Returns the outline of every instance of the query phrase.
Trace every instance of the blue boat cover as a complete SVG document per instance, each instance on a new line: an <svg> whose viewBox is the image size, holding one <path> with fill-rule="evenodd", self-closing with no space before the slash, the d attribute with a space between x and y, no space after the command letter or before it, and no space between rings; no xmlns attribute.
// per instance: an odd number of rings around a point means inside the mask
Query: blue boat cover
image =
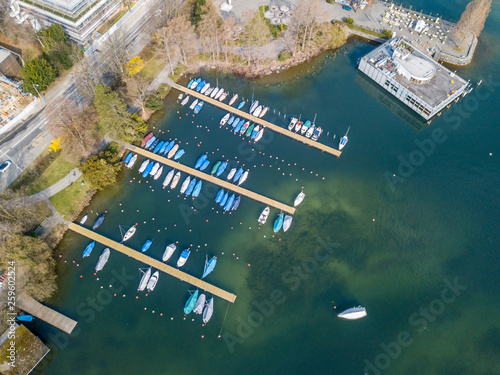
<svg viewBox="0 0 500 375"><path fill-rule="evenodd" d="M157 139L150 145L151 146L147 149L150 151L154 149L159 142L161 140Z"/></svg>
<svg viewBox="0 0 500 375"><path fill-rule="evenodd" d="M274 231L275 233L279 231L282 227L284 218L284 214L282 213L281 213L276 220L274 224Z"/></svg>
<svg viewBox="0 0 500 375"><path fill-rule="evenodd" d="M220 190L217 195L215 201L216 203L220 203L223 197L225 192L223 191L225 190L221 189Z"/></svg>
<svg viewBox="0 0 500 375"><path fill-rule="evenodd" d="M192 294L188 300L184 308L184 313L187 314L191 313L191 312L195 306L198 298L198 290L196 290L195 293Z"/></svg>
<svg viewBox="0 0 500 375"><path fill-rule="evenodd" d="M232 210L236 210L239 206L241 200L241 196L238 196L234 201L233 205L231 209Z"/></svg>
<svg viewBox="0 0 500 375"><path fill-rule="evenodd" d="M232 124L232 126L233 128L237 126L240 120L240 118L238 117L236 118L235 118Z"/></svg>
<svg viewBox="0 0 500 375"><path fill-rule="evenodd" d="M216 175L217 177L221 175L223 173L227 166L227 162L222 162L217 171Z"/></svg>
<svg viewBox="0 0 500 375"><path fill-rule="evenodd" d="M225 212L226 211L229 211L231 208L233 204L235 197L235 196L236 195L232 194L227 201L227 202L224 207Z"/></svg>
<svg viewBox="0 0 500 375"><path fill-rule="evenodd" d="M194 177L190 182L187 189L186 190L185 194L189 196L193 191L194 187L196 183L196 179Z"/></svg>
<svg viewBox="0 0 500 375"><path fill-rule="evenodd" d="M245 105L245 101L242 101L238 106L237 108L240 109Z"/></svg>
<svg viewBox="0 0 500 375"><path fill-rule="evenodd" d="M197 86L196 87L196 91L199 92L200 92L203 87L205 83L204 79L203 81L199 82Z"/></svg>
<svg viewBox="0 0 500 375"><path fill-rule="evenodd" d="M245 171L241 168L239 168L237 172L235 174L233 178L233 182L237 182L240 178L244 172Z"/></svg>
<svg viewBox="0 0 500 375"><path fill-rule="evenodd" d="M158 153L165 143L164 141L160 141L154 149L153 153L156 153L154 154Z"/></svg>
<svg viewBox="0 0 500 375"><path fill-rule="evenodd" d="M207 158L207 155L205 154L203 154L197 161L195 165L195 169L198 169L203 163Z"/></svg>
<svg viewBox="0 0 500 375"><path fill-rule="evenodd" d="M142 175L143 178L147 177L151 171L153 167L155 162L153 161L151 161L147 166Z"/></svg>
<svg viewBox="0 0 500 375"><path fill-rule="evenodd" d="M184 149L181 149L177 151L174 157L174 160L178 160L181 156L183 156L185 152Z"/></svg>
<svg viewBox="0 0 500 375"><path fill-rule="evenodd" d="M133 155L132 151L131 153L130 151L126 157L125 156L124 162L127 163L130 161Z"/></svg>
<svg viewBox="0 0 500 375"><path fill-rule="evenodd" d="M33 320L35 318L31 315L18 315L16 320L23 321L29 322Z"/></svg>
<svg viewBox="0 0 500 375"><path fill-rule="evenodd" d="M142 252L146 252L151 246L152 245L152 241L150 240L146 240L146 241L142 247Z"/></svg>
<svg viewBox="0 0 500 375"><path fill-rule="evenodd" d="M92 251L95 245L95 241L93 241L89 244L88 244L84 250L83 255L83 257L88 257Z"/></svg>
<svg viewBox="0 0 500 375"><path fill-rule="evenodd" d="M228 199L228 192L226 192L223 197L220 203L221 206L224 206L226 203Z"/></svg>
<svg viewBox="0 0 500 375"><path fill-rule="evenodd" d="M173 140L169 142L163 153L164 155L166 154L174 147L175 143Z"/></svg>
<svg viewBox="0 0 500 375"><path fill-rule="evenodd" d="M209 160L205 160L201 166L200 169L200 171L202 171L206 169L210 163Z"/></svg>
<svg viewBox="0 0 500 375"><path fill-rule="evenodd" d="M155 135L154 137L153 135L146 143L144 147L146 149L148 149L153 143L156 139Z"/></svg>
<svg viewBox="0 0 500 375"><path fill-rule="evenodd" d="M99 216L94 223L92 229L94 230L98 228L103 222L105 218L105 214L103 214Z"/></svg>
<svg viewBox="0 0 500 375"><path fill-rule="evenodd" d="M214 256L206 263L202 278L202 279L212 272L216 265L217 259L218 258Z"/></svg>
<svg viewBox="0 0 500 375"><path fill-rule="evenodd" d="M198 197L201 191L202 186L202 182L200 179L196 185L193 192L192 196L194 197Z"/></svg>
<svg viewBox="0 0 500 375"><path fill-rule="evenodd" d="M235 116L231 116L228 121L227 124L230 125L232 124L235 118L233 117Z"/></svg>

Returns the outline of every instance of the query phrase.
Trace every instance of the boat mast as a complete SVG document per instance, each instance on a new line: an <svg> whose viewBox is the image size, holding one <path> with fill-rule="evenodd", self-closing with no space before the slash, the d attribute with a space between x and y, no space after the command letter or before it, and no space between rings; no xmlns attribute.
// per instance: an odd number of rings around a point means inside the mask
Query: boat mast
<svg viewBox="0 0 500 375"><path fill-rule="evenodd" d="M316 112L313 122L313 126L315 124L316 116L317 118L317 114Z"/></svg>
<svg viewBox="0 0 500 375"><path fill-rule="evenodd" d="M350 126L349 126L347 131L345 135L346 137L350 129Z"/></svg>

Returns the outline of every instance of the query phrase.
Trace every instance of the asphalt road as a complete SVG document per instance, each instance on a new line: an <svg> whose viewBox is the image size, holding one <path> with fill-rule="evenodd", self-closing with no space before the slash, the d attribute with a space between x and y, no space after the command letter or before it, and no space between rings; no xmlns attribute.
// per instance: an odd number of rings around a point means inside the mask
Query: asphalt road
<svg viewBox="0 0 500 375"><path fill-rule="evenodd" d="M47 104L27 121L0 139L0 164L7 160L11 160L12 164L8 170L0 174L0 192L4 191L50 144L53 137L45 128L52 115L64 101L70 100L80 104L84 103L84 99L77 90L75 76L71 73L65 76L57 85L44 95L44 99ZM129 18L125 23L121 25L120 31L124 37L124 42L130 57L137 55L149 41L151 37L147 26L151 24L151 20L157 4L152 1L135 10L134 16ZM106 62L102 52L95 52L87 58L96 74L103 74L106 69ZM98 49L104 52L106 47L102 46Z"/></svg>

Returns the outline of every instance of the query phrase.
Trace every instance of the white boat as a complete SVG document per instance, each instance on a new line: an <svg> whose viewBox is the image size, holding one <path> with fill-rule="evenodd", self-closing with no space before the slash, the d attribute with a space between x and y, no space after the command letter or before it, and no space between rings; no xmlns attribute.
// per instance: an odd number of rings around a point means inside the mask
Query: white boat
<svg viewBox="0 0 500 375"><path fill-rule="evenodd" d="M148 291L149 292L153 291L156 286L157 283L159 278L159 271L155 271L151 277L150 278L147 284L147 287L146 287Z"/></svg>
<svg viewBox="0 0 500 375"><path fill-rule="evenodd" d="M206 324L211 318L213 314L214 306L213 298L211 298L206 304L203 313L203 323L205 323Z"/></svg>
<svg viewBox="0 0 500 375"><path fill-rule="evenodd" d="M220 88L216 95L214 97L215 100L218 100L220 96L221 96L224 91L224 89L222 88Z"/></svg>
<svg viewBox="0 0 500 375"><path fill-rule="evenodd" d="M169 260L175 251L176 249L176 245L173 243L167 246L164 253L162 257L162 261L165 262Z"/></svg>
<svg viewBox="0 0 500 375"><path fill-rule="evenodd" d="M293 117L290 122L288 126L288 130L292 131L294 129L295 125L296 124L298 120L297 118Z"/></svg>
<svg viewBox="0 0 500 375"><path fill-rule="evenodd" d="M175 155L179 148L179 145L177 144L175 144L172 149L171 149L167 155L167 158L170 159Z"/></svg>
<svg viewBox="0 0 500 375"><path fill-rule="evenodd" d="M234 176L237 170L237 168L232 168L229 173L227 177L227 180L231 180Z"/></svg>
<svg viewBox="0 0 500 375"><path fill-rule="evenodd" d="M269 108L270 107L264 107L259 116L257 117L261 118L268 112Z"/></svg>
<svg viewBox="0 0 500 375"><path fill-rule="evenodd" d="M234 94L230 101L229 100L229 105L232 106L234 104L238 97L238 94Z"/></svg>
<svg viewBox="0 0 500 375"><path fill-rule="evenodd" d="M261 104L260 106L256 108L252 115L256 117L259 117L260 114L263 108L263 107Z"/></svg>
<svg viewBox="0 0 500 375"><path fill-rule="evenodd" d="M191 178L190 176L186 176L188 177L186 178L181 186L180 191L181 194L184 194L190 182Z"/></svg>
<svg viewBox="0 0 500 375"><path fill-rule="evenodd" d="M313 126L310 126L305 135L307 138L311 138L312 134L313 134L315 129L315 125L311 125Z"/></svg>
<svg viewBox="0 0 500 375"><path fill-rule="evenodd" d="M197 99L195 99L191 104L189 108L192 110L195 108L198 103L199 100Z"/></svg>
<svg viewBox="0 0 500 375"><path fill-rule="evenodd" d="M205 94L205 93L210 87L210 83L206 83L200 91L200 94Z"/></svg>
<svg viewBox="0 0 500 375"><path fill-rule="evenodd" d="M181 173L179 170L175 175L172 181L171 188L172 189L174 189L177 185L181 177Z"/></svg>
<svg viewBox="0 0 500 375"><path fill-rule="evenodd" d="M157 161L153 166L149 174L150 176L154 176L160 167L160 165Z"/></svg>
<svg viewBox="0 0 500 375"><path fill-rule="evenodd" d="M350 127L349 127L345 135L340 139L339 146L339 150L342 150L348 141L348 139L347 135L349 131Z"/></svg>
<svg viewBox="0 0 500 375"><path fill-rule="evenodd" d="M181 105L183 106L188 103L188 102L190 98L190 96L188 95L181 101Z"/></svg>
<svg viewBox="0 0 500 375"><path fill-rule="evenodd" d="M238 182L238 186L241 185L245 180L246 182L246 180L248 176L249 172L248 170L244 172L240 178Z"/></svg>
<svg viewBox="0 0 500 375"><path fill-rule="evenodd" d="M268 218L270 212L270 208L268 207L266 207L262 212L260 215L258 219L259 224L265 224Z"/></svg>
<svg viewBox="0 0 500 375"><path fill-rule="evenodd" d="M134 165L137 159L137 154L134 154L130 160L126 165L126 168L131 169Z"/></svg>
<svg viewBox="0 0 500 375"><path fill-rule="evenodd" d="M293 218L293 217L289 215L285 215L283 223L283 231L285 232L290 228Z"/></svg>
<svg viewBox="0 0 500 375"><path fill-rule="evenodd" d="M264 132L264 128L262 128L259 132L255 138L255 142L258 142L262 137Z"/></svg>
<svg viewBox="0 0 500 375"><path fill-rule="evenodd" d="M253 101L249 111L250 114L258 107L259 103L259 102L260 101L257 100Z"/></svg>
<svg viewBox="0 0 500 375"><path fill-rule="evenodd" d="M166 187L171 183L169 182L171 182L175 172L175 169L172 169L166 176L162 184L164 189Z"/></svg>
<svg viewBox="0 0 500 375"><path fill-rule="evenodd" d="M83 225L86 221L88 219L88 215L86 215L88 214L84 215L80 221L80 225L81 224Z"/></svg>
<svg viewBox="0 0 500 375"><path fill-rule="evenodd" d="M98 272L102 270L104 266L107 262L109 258L110 253L110 249L109 248L105 248L99 258L95 268L95 271Z"/></svg>
<svg viewBox="0 0 500 375"><path fill-rule="evenodd" d="M356 320L364 317L367 316L366 309L361 306L357 306L359 307L354 307L346 310L341 313L340 313L336 316L339 318L350 320Z"/></svg>
<svg viewBox="0 0 500 375"><path fill-rule="evenodd" d="M304 199L305 198L305 194L302 190L295 199L294 202L294 206L298 206Z"/></svg>
<svg viewBox="0 0 500 375"><path fill-rule="evenodd" d="M219 88L218 87L214 87L216 88L211 92L210 97L210 98L214 98L218 93L219 92Z"/></svg>
<svg viewBox="0 0 500 375"><path fill-rule="evenodd" d="M295 125L295 128L294 130L297 134L300 131L304 124L302 121L298 121Z"/></svg>
<svg viewBox="0 0 500 375"><path fill-rule="evenodd" d="M177 262L177 268L179 268L183 266L187 261L189 257L190 253L190 251L189 249L185 249L181 254Z"/></svg>
<svg viewBox="0 0 500 375"><path fill-rule="evenodd" d="M138 172L141 173L143 173L150 161L148 158L147 160L143 161L140 167L139 168Z"/></svg>
<svg viewBox="0 0 500 375"><path fill-rule="evenodd" d="M227 97L229 93L227 92L223 92L220 96L218 100L221 102L223 102Z"/></svg>
<svg viewBox="0 0 500 375"><path fill-rule="evenodd" d="M160 166L160 167L157 171L154 176L154 180L158 180L161 175L163 171L163 166Z"/></svg>
<svg viewBox="0 0 500 375"><path fill-rule="evenodd" d="M214 87L210 87L206 92L205 95L207 96L211 96L209 95L213 92L215 88Z"/></svg>
<svg viewBox="0 0 500 375"><path fill-rule="evenodd" d="M123 234L122 242L124 242L131 238L135 233L136 231L136 225L130 227L124 235Z"/></svg>
<svg viewBox="0 0 500 375"><path fill-rule="evenodd" d="M139 270L144 273L143 274L138 287L138 292L143 291L146 287L148 283L151 276L151 267L146 270L148 271Z"/></svg>
<svg viewBox="0 0 500 375"><path fill-rule="evenodd" d="M230 117L230 113L228 113L221 119L220 124L222 126L224 126L226 124Z"/></svg>
<svg viewBox="0 0 500 375"><path fill-rule="evenodd" d="M195 305L194 310L193 308L193 313L198 314L202 314L206 301L206 297L204 293L200 294Z"/></svg>

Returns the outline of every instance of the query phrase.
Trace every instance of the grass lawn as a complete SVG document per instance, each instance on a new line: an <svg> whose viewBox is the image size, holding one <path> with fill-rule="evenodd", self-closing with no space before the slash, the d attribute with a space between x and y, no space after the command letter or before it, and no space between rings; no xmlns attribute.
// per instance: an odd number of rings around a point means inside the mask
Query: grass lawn
<svg viewBox="0 0 500 375"><path fill-rule="evenodd" d="M152 58L151 60L147 62L142 70L141 70L140 74L141 74L150 82L152 82L165 66L166 62L159 60L156 58Z"/></svg>
<svg viewBox="0 0 500 375"><path fill-rule="evenodd" d="M344 24L348 26L349 28L371 35L381 38L386 39L388 39L389 38L385 35L381 33L367 29L366 29L362 27L350 24L344 22Z"/></svg>
<svg viewBox="0 0 500 375"><path fill-rule="evenodd" d="M39 192L49 187L61 179L68 174L71 170L77 166L77 163L73 163L66 160L59 154L52 163L45 170L41 176L34 181L28 186L26 190L26 194L29 195Z"/></svg>
<svg viewBox="0 0 500 375"><path fill-rule="evenodd" d="M60 214L64 216L66 219L71 220L79 213L82 203L86 201L85 197L90 195L94 190L91 185L87 182L82 186L83 177L81 177L71 185L60 192L49 198L51 202Z"/></svg>

